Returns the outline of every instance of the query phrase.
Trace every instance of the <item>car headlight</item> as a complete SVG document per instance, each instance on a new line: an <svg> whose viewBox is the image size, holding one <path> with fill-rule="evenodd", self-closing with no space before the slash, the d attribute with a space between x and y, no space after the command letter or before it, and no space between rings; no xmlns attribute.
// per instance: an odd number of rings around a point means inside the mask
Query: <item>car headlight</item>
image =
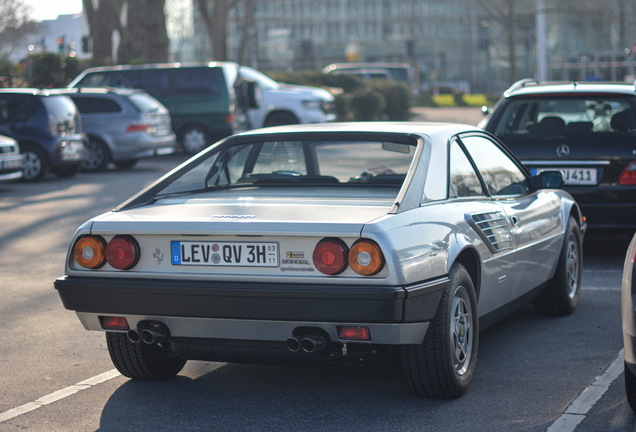
<svg viewBox="0 0 636 432"><path fill-rule="evenodd" d="M323 101L319 100L306 100L301 102L304 108L309 109L322 109L322 107Z"/></svg>

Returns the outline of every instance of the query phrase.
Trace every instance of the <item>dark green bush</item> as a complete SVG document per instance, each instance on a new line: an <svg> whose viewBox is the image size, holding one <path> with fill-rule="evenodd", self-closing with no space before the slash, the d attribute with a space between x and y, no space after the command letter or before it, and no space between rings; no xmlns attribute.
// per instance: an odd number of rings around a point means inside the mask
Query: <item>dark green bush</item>
<svg viewBox="0 0 636 432"><path fill-rule="evenodd" d="M386 106L385 98L382 94L370 88L364 88L353 93L351 101L351 113L352 111L354 121L369 121L378 120L383 112Z"/></svg>
<svg viewBox="0 0 636 432"><path fill-rule="evenodd" d="M59 88L64 87L83 70L82 61L73 57L63 57L54 53L40 53L31 55L28 59L31 63L31 76L29 80L29 86L39 88Z"/></svg>
<svg viewBox="0 0 636 432"><path fill-rule="evenodd" d="M367 83L363 78L354 75L340 74L322 74L322 85L332 87L342 88L346 92L354 92L360 89L363 89Z"/></svg>
<svg viewBox="0 0 636 432"><path fill-rule="evenodd" d="M412 103L412 94L409 86L401 82L386 80L374 80L372 84L372 88L383 95L386 102L386 106L382 113L385 114L386 119L396 121L405 121L409 119L409 114Z"/></svg>

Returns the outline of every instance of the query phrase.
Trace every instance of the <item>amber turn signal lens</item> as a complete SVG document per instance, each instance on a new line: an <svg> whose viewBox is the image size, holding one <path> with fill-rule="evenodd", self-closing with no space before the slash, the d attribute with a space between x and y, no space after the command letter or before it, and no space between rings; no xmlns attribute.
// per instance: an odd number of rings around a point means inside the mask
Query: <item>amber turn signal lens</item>
<svg viewBox="0 0 636 432"><path fill-rule="evenodd" d="M107 244L105 252L107 261L114 269L127 270L135 266L139 259L139 248L137 242L132 237L120 236L116 236Z"/></svg>
<svg viewBox="0 0 636 432"><path fill-rule="evenodd" d="M82 267L90 269L96 269L104 265L106 261L105 256L105 242L101 237L93 236L86 236L79 239L76 243L73 251L76 262Z"/></svg>
<svg viewBox="0 0 636 432"><path fill-rule="evenodd" d="M381 270L384 264L384 258L379 246L374 242L370 240L360 240L353 245L350 249L348 259L350 267L357 273L364 276L367 276L375 274Z"/></svg>
<svg viewBox="0 0 636 432"><path fill-rule="evenodd" d="M327 238L318 243L314 251L312 256L314 264L319 271L325 274L332 275L338 274L345 270L347 265L347 247L345 243L338 239Z"/></svg>

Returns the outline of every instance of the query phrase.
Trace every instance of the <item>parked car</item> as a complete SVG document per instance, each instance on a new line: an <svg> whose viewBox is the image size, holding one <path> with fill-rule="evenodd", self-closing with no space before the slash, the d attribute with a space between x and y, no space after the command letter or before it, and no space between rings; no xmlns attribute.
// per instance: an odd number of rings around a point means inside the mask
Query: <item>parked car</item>
<svg viewBox="0 0 636 432"><path fill-rule="evenodd" d="M322 72L325 74L336 73L352 73L356 71L358 72L371 69L375 70L380 69L388 71L393 79L407 84L411 89L413 96L417 97L419 94L419 90L413 69L409 63L389 62L349 62L345 63L339 63L331 64L323 68Z"/></svg>
<svg viewBox="0 0 636 432"><path fill-rule="evenodd" d="M577 201L586 217L590 227L635 228L636 200L636 120L633 113L636 108L636 93L633 85L614 83L559 83L551 82L539 83L533 80L522 80L508 89L491 112L483 128L499 137L534 174L546 169L558 169L564 174L565 188Z"/></svg>
<svg viewBox="0 0 636 432"><path fill-rule="evenodd" d="M353 362L371 358L389 350L400 351L407 382L419 396L458 397L469 387L475 368L480 330L529 301L541 312L569 315L576 308L580 294L583 237L586 227L577 204L568 193L558 189L563 180L558 170L531 176L496 138L472 126L410 123L363 122L275 127L235 135L217 143L116 208L83 224L72 239L64 275L54 282L65 308L76 311L86 330L105 331L110 357L121 374L139 380L163 380L175 376L189 359L226 362L291 363L320 360Z"/></svg>
<svg viewBox="0 0 636 432"><path fill-rule="evenodd" d="M0 182L6 182L16 180L22 178L22 168L24 156L20 154L19 144L14 139L4 136L0 136Z"/></svg>
<svg viewBox="0 0 636 432"><path fill-rule="evenodd" d="M335 113L335 104L333 95L326 90L314 87L291 85L276 82L262 73L250 67L240 66L239 71L244 79L255 81L258 85L261 92L261 102L259 107L250 109L248 113L250 120L250 127L255 128L294 124L301 124L331 122L335 121L337 117Z"/></svg>
<svg viewBox="0 0 636 432"><path fill-rule="evenodd" d="M232 62L198 64L161 64L134 66L117 66L86 69L68 87L97 87L102 86L135 88L142 89L161 102L170 111L173 127L179 141L186 152L194 154L218 140L236 132L256 127L290 123L328 121L335 120L333 96L321 89L294 87L285 88L254 69L242 67ZM236 87L246 79L256 80L263 86L261 90L262 102L255 90L246 95L246 108L250 108L246 117L238 108L240 100L237 96Z"/></svg>
<svg viewBox="0 0 636 432"><path fill-rule="evenodd" d="M126 89L102 88L80 88L62 91L73 100L81 115L83 130L88 138L89 159L82 164L82 169L86 171L100 171L106 169L111 161L119 168L130 168L141 158L156 155L170 154L175 152L176 137L171 127L169 112L163 105L143 91Z"/></svg>
<svg viewBox="0 0 636 432"><path fill-rule="evenodd" d="M633 411L636 411L636 304L634 300L636 293L636 233L633 237L627 252L623 271L621 304L622 306L622 324L624 345L625 365L624 369L626 393L629 405Z"/></svg>
<svg viewBox="0 0 636 432"><path fill-rule="evenodd" d="M346 69L337 69L332 72L333 74L337 74L352 75L357 76L367 81L371 81L375 79L379 79L394 80L394 79L390 72L386 69L374 68L376 69Z"/></svg>
<svg viewBox="0 0 636 432"><path fill-rule="evenodd" d="M81 124L76 106L68 96L46 90L28 89L0 89L0 134L14 138L18 143L24 158L22 179L26 181L41 181L50 169L59 177L72 177L78 172L82 163L89 158L84 144L85 136L81 131Z"/></svg>

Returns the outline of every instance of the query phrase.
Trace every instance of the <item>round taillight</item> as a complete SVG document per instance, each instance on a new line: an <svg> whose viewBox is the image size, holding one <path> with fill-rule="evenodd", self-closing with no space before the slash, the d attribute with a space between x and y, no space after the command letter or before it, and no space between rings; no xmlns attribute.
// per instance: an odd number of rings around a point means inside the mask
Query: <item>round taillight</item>
<svg viewBox="0 0 636 432"><path fill-rule="evenodd" d="M338 239L327 238L318 243L313 253L313 262L316 268L322 273L330 275L337 275L346 269L347 265L347 254L348 252L346 244L342 241Z"/></svg>
<svg viewBox="0 0 636 432"><path fill-rule="evenodd" d="M139 259L139 247L136 241L132 237L122 236L116 236L110 241L108 243L105 250L106 260L115 269L127 270L135 266Z"/></svg>
<svg viewBox="0 0 636 432"><path fill-rule="evenodd" d="M350 267L357 273L364 276L368 276L378 273L382 268L384 264L384 258L380 248L374 241L364 239L366 240L360 240L353 245L349 251L348 260Z"/></svg>
<svg viewBox="0 0 636 432"><path fill-rule="evenodd" d="M73 254L76 262L82 267L90 269L96 269L102 267L106 261L105 256L105 247L106 243L103 238L96 236L86 236L79 239L75 244L73 250Z"/></svg>

